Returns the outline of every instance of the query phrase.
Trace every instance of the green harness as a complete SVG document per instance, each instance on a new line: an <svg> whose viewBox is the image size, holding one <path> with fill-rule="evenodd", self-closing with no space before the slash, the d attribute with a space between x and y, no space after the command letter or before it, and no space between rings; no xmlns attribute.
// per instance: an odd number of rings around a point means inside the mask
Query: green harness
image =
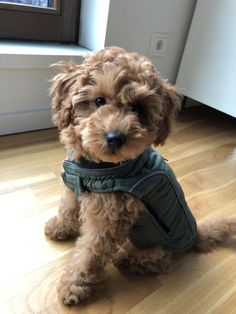
<svg viewBox="0 0 236 314"><path fill-rule="evenodd" d="M196 222L186 202L183 191L172 170L160 154L151 148L147 148L137 159L128 161L116 166L105 163L98 164L82 160L78 163L74 161L65 160L63 166L64 170L61 174L65 184L80 197L86 191L91 191L99 193L120 191L129 193L138 198L143 202L145 208L143 214L137 221L130 232L129 239L137 248L149 248L157 246L174 251L184 251L191 248L196 238L197 231Z"/></svg>

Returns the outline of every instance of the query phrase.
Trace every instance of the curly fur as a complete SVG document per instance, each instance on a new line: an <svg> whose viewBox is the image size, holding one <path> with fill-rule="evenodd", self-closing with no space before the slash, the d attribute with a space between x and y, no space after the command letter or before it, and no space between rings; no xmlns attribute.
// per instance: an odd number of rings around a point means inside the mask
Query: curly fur
<svg viewBox="0 0 236 314"><path fill-rule="evenodd" d="M116 163L135 158L143 152L144 148L153 144L158 145L164 143L170 132L172 119L181 102L181 97L175 87L163 80L151 62L146 58L135 53L128 53L119 47L110 47L95 53L87 57L82 64L78 65L71 62L59 64L61 72L54 77L51 90L52 96L53 120L60 130L60 138L67 148L73 148L74 152L73 158L76 159L82 156L89 160L96 162L111 162ZM122 272L137 273L141 274L148 272L164 273L170 270L172 253L159 248L147 249L137 249L126 239L131 228L141 213L143 206L141 201L126 193L85 193L82 198L77 199L73 192L65 188L57 216L49 220L44 228L47 236L54 240L64 240L71 236L79 236L76 242L74 253L69 264L66 268L58 286L59 295L65 304L75 304L88 297L94 284L102 279L105 265L110 259ZM226 217L213 221L200 223L198 227L198 235L194 248L203 251L208 251L218 243L223 242L227 237L236 232L236 217ZM127 141L114 153L109 150L104 134L115 130L125 135ZM106 98L105 106L96 107L95 99L99 97Z"/></svg>

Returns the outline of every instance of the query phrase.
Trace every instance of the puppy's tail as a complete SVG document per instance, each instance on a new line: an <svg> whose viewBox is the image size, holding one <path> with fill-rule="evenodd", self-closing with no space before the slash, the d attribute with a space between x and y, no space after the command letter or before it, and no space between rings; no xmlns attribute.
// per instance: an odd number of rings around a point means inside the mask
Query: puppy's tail
<svg viewBox="0 0 236 314"><path fill-rule="evenodd" d="M209 252L218 245L222 243L227 240L231 236L236 235L236 216L220 216L222 217L217 217L205 220L206 221L199 222L197 228L197 232L198 232L196 241L193 247L195 250L203 252Z"/></svg>

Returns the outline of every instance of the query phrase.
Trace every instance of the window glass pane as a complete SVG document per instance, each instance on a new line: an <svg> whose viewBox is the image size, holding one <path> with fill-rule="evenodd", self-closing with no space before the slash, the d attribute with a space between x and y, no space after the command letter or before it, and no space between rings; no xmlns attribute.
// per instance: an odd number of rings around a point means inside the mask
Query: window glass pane
<svg viewBox="0 0 236 314"><path fill-rule="evenodd" d="M0 3L10 3L26 5L36 6L45 8L49 8L53 7L53 1L51 0L4 0L0 0Z"/></svg>

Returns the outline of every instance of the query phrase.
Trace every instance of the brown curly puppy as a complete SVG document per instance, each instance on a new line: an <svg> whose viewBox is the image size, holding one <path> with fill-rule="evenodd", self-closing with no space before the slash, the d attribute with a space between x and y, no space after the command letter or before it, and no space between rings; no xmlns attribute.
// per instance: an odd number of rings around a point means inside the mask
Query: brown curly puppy
<svg viewBox="0 0 236 314"><path fill-rule="evenodd" d="M163 144L169 133L173 116L181 100L176 88L160 78L159 73L148 59L135 53L128 53L118 47L110 47L95 53L86 58L82 64L76 65L71 62L61 64L62 72L54 78L52 87L54 116L53 120L61 132L61 140L69 151L69 158L64 163L63 179L65 183L65 191L61 201L58 216L49 220L45 227L45 234L53 240L64 240L71 236L78 236L74 253L59 283L58 291L65 304L75 304L88 297L94 284L101 280L107 261L112 261L122 272L143 273L148 272L165 273L170 269L172 252L179 252L194 248L207 251L236 231L236 217L220 218L216 221L202 223L197 227L195 220L185 200L182 190L169 166L161 156L149 146Z"/></svg>

